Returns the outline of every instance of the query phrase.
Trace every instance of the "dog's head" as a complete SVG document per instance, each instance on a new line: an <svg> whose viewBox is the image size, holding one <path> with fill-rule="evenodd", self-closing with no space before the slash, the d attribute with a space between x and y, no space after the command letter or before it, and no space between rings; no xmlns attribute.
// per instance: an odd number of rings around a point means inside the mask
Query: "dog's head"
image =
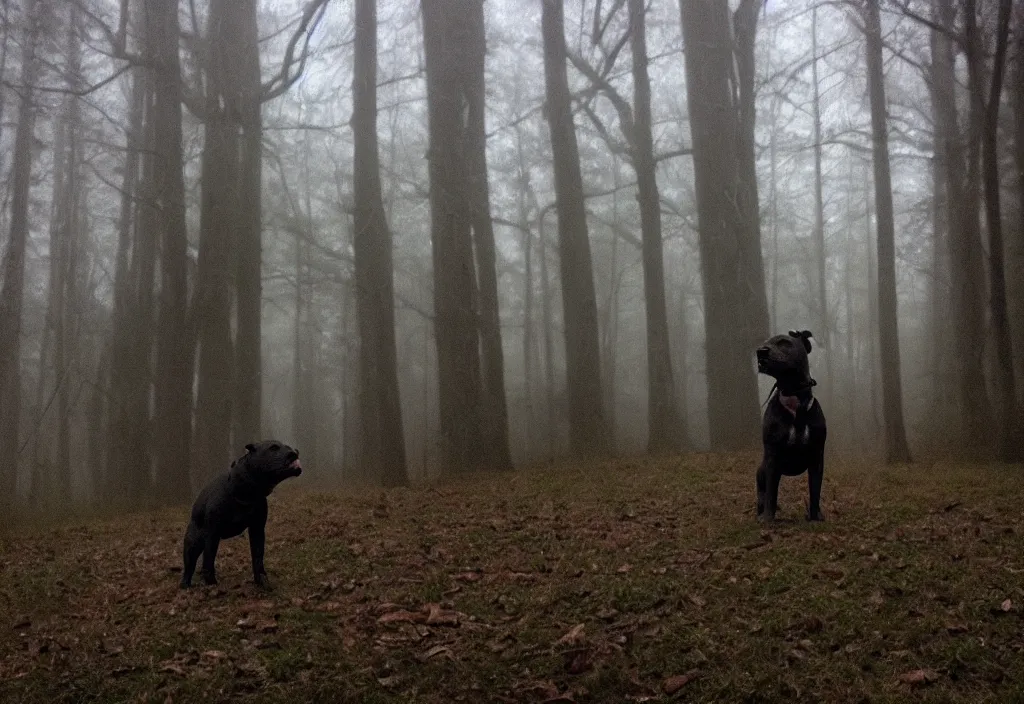
<svg viewBox="0 0 1024 704"><path fill-rule="evenodd" d="M817 384L809 373L808 353L812 350L810 339L813 335L810 331L792 331L784 335L775 335L764 342L755 352L758 372L774 378L784 391L798 391L807 389Z"/></svg>
<svg viewBox="0 0 1024 704"><path fill-rule="evenodd" d="M302 468L297 450L279 441L273 440L258 442L245 445L246 454L232 463L230 472L243 481L254 486L268 494L281 482L291 477L299 476L302 472Z"/></svg>

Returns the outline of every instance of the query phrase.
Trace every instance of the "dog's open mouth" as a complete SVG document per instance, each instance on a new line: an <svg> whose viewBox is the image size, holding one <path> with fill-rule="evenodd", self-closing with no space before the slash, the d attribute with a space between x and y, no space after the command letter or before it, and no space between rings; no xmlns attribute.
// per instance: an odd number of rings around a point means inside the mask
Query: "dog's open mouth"
<svg viewBox="0 0 1024 704"><path fill-rule="evenodd" d="M297 457L288 466L288 470L295 476L299 476L302 472L302 468L301 463Z"/></svg>

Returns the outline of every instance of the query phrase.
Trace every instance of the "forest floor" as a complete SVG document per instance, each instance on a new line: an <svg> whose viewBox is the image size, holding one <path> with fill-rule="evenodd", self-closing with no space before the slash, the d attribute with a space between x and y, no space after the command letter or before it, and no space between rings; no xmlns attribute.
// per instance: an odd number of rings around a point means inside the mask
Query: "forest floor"
<svg viewBox="0 0 1024 704"><path fill-rule="evenodd" d="M259 591L250 583L248 545L244 538L223 542L218 558L219 586L178 590L180 545L187 509L28 530L0 539L0 701L29 703L150 701L385 702L873 701L1009 702L1024 699L1024 488L1020 467L925 464L893 469L836 460L827 466L823 502L827 523L804 523L805 478L783 480L781 520L766 530L754 522L754 455L695 455L657 460L625 459L589 467L538 468L406 490L339 494L302 492L300 480L271 497L267 560L274 591Z"/></svg>

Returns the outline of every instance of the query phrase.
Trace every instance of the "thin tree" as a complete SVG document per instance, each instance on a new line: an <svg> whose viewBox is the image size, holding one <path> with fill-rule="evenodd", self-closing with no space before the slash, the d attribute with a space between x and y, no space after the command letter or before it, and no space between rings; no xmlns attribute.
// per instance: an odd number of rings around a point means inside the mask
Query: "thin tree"
<svg viewBox="0 0 1024 704"><path fill-rule="evenodd" d="M983 100L984 124L981 134L985 212L988 235L988 269L990 289L990 312L997 354L998 374L996 383L999 413L998 454L1003 461L1016 462L1024 458L1024 448L1020 434L1019 406L1016 391L1014 361L1006 291L1005 260L1000 199L1001 187L999 172L999 117L1008 48L1012 5L1011 0L999 0L993 63L986 101L980 79L982 70L975 0L965 0L966 40L972 100Z"/></svg>
<svg viewBox="0 0 1024 704"><path fill-rule="evenodd" d="M10 226L3 267L3 284L0 290L0 456L5 458L0 468L0 512L6 521L10 515L10 508L15 504L20 451L21 393L21 363L22 317L25 280L25 257L29 234L28 210L31 180L32 150L36 113L33 89L38 67L36 52L40 31L40 13L45 4L32 0L26 0L23 6L23 23L19 105L13 151Z"/></svg>
<svg viewBox="0 0 1024 704"><path fill-rule="evenodd" d="M160 288L156 342L156 382L155 386L157 483L159 500L167 502L187 501L191 495L188 463L181 461L190 456L193 366L193 355L186 336L186 317L188 306L187 256L187 237L182 166L182 99L179 42L180 31L177 2L162 0L145 0L145 51L149 63L159 69L152 72L152 194L159 216L156 223L160 238Z"/></svg>
<svg viewBox="0 0 1024 704"><path fill-rule="evenodd" d="M633 103L634 114L632 159L637 178L638 199L641 219L642 251L647 336L649 452L655 453L680 450L685 437L680 421L672 366L666 303L660 196L657 183L652 131L651 94L646 37L646 13L644 0L628 0L629 21L634 94Z"/></svg>
<svg viewBox="0 0 1024 704"><path fill-rule="evenodd" d="M377 0L355 0L355 47L353 73L353 111L351 120L354 142L353 176L354 224L354 261L357 317L360 338L359 353L359 402L361 429L361 457L369 475L389 487L408 483L405 446L398 380L395 328L392 241L385 214L381 185L377 129Z"/></svg>
<svg viewBox="0 0 1024 704"><path fill-rule="evenodd" d="M596 301L579 155L566 67L567 53L564 32L564 10L562 0L542 0L542 29L546 86L546 115L549 124L554 165L554 178L557 206L569 417L569 434L570 452L577 456L601 455L609 450L609 434L603 406Z"/></svg>
<svg viewBox="0 0 1024 704"><path fill-rule="evenodd" d="M865 0L863 17L866 46L868 88L871 114L875 197L877 224L878 278L877 291L882 388L887 462L892 464L911 462L904 425L898 330L895 264L895 232L888 143L888 131L883 64L883 46L879 8L879 0Z"/></svg>

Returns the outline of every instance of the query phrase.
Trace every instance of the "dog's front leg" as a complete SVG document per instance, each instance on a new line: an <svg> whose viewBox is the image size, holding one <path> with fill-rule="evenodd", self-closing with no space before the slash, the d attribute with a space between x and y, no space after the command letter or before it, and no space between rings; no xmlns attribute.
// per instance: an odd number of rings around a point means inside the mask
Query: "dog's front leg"
<svg viewBox="0 0 1024 704"><path fill-rule="evenodd" d="M820 499L823 476L824 456L824 449L822 449L815 460L808 469L809 501L807 519L810 521L823 521L824 517L820 508Z"/></svg>
<svg viewBox="0 0 1024 704"><path fill-rule="evenodd" d="M777 459L772 455L766 456L762 466L765 491L764 504L764 511L760 514L759 519L765 522L770 522L774 521L778 507L778 493L781 476Z"/></svg>
<svg viewBox="0 0 1024 704"><path fill-rule="evenodd" d="M262 511L258 512L249 526L248 532L254 583L260 587L271 587L267 578L264 564L265 542L265 529L267 517L267 510L265 502Z"/></svg>

